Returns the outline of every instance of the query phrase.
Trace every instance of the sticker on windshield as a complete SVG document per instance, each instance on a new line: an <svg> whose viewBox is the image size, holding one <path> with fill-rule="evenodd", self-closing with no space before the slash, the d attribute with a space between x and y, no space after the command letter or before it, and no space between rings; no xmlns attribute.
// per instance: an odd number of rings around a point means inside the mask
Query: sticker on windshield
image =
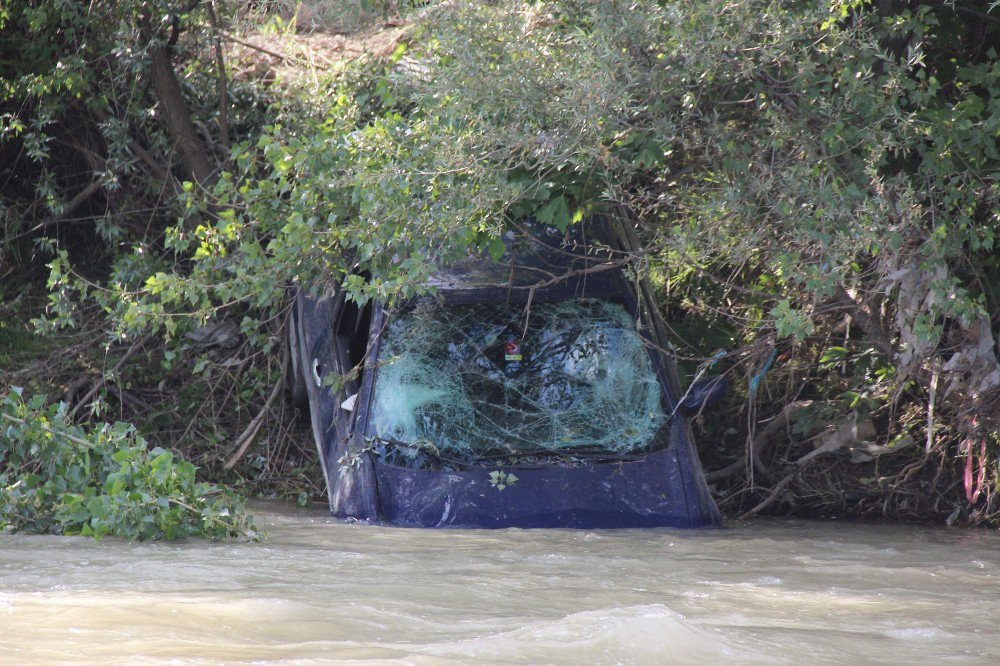
<svg viewBox="0 0 1000 666"><path fill-rule="evenodd" d="M508 362L519 362L523 360L520 345L515 341L511 340L506 343L505 348L505 360Z"/></svg>

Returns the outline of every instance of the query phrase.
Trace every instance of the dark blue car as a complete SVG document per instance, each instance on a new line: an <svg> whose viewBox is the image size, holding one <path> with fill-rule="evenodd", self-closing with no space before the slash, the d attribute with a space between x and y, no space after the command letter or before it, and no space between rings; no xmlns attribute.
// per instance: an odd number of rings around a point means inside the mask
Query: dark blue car
<svg viewBox="0 0 1000 666"><path fill-rule="evenodd" d="M671 362L652 344L653 323L642 318L636 296L612 251L600 252L580 239L541 228L521 236L508 235L508 251L500 261L472 257L434 275L435 294L388 308L376 302L359 307L339 293L315 299L300 290L295 297L290 329L290 390L298 403L308 405L334 517L405 526L622 528L663 526L692 527L719 524L719 511L709 494L687 418L722 389L719 383L699 386L681 402Z"/></svg>

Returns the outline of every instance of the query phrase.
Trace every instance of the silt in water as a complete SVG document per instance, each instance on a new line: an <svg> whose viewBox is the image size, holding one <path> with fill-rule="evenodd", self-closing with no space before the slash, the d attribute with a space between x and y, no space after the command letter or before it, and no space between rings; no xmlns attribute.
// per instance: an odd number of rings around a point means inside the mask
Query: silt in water
<svg viewBox="0 0 1000 666"><path fill-rule="evenodd" d="M400 529L338 523L321 512L267 504L254 506L258 524L269 533L261 544L93 542L82 538L0 535L0 663L321 663L329 661L600 663L926 662L949 659L972 663L1000 663L996 621L1000 614L1000 536L992 532L787 521L761 521L719 529L684 531L666 529L607 531L537 530L462 531Z"/></svg>

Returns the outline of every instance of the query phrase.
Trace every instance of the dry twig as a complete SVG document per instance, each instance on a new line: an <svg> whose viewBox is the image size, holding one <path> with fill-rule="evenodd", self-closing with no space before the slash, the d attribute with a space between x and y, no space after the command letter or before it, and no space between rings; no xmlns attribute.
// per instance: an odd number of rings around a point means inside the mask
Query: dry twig
<svg viewBox="0 0 1000 666"><path fill-rule="evenodd" d="M278 379L267 398L263 407L247 426L236 440L237 451L225 462L224 469L232 469L235 465L245 454L254 440L274 402L282 392L285 383L284 376L287 369L289 358L288 345L282 345L282 355Z"/></svg>
<svg viewBox="0 0 1000 666"><path fill-rule="evenodd" d="M134 343L118 361L110 373L105 373L95 382L91 388L70 410L67 415L67 419L71 419L81 407L89 402L107 383L109 379L117 375L126 361L145 346L154 336L151 332Z"/></svg>

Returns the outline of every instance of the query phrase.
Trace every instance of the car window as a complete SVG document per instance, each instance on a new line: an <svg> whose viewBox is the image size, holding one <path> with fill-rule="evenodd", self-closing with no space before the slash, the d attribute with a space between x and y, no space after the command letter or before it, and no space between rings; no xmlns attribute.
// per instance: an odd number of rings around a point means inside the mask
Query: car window
<svg viewBox="0 0 1000 666"><path fill-rule="evenodd" d="M359 366L359 370L363 371L363 361L367 346L372 305L370 301L363 307L359 307L357 303L345 299L336 322L335 330L338 337L346 347L347 356L351 367Z"/></svg>
<svg viewBox="0 0 1000 666"><path fill-rule="evenodd" d="M427 301L392 317L380 350L370 429L376 437L416 456L422 451L464 460L493 456L564 453L637 452L657 445L666 420L661 386L648 353L630 315L621 304L599 299L579 299L511 306L500 303L460 304Z"/></svg>

